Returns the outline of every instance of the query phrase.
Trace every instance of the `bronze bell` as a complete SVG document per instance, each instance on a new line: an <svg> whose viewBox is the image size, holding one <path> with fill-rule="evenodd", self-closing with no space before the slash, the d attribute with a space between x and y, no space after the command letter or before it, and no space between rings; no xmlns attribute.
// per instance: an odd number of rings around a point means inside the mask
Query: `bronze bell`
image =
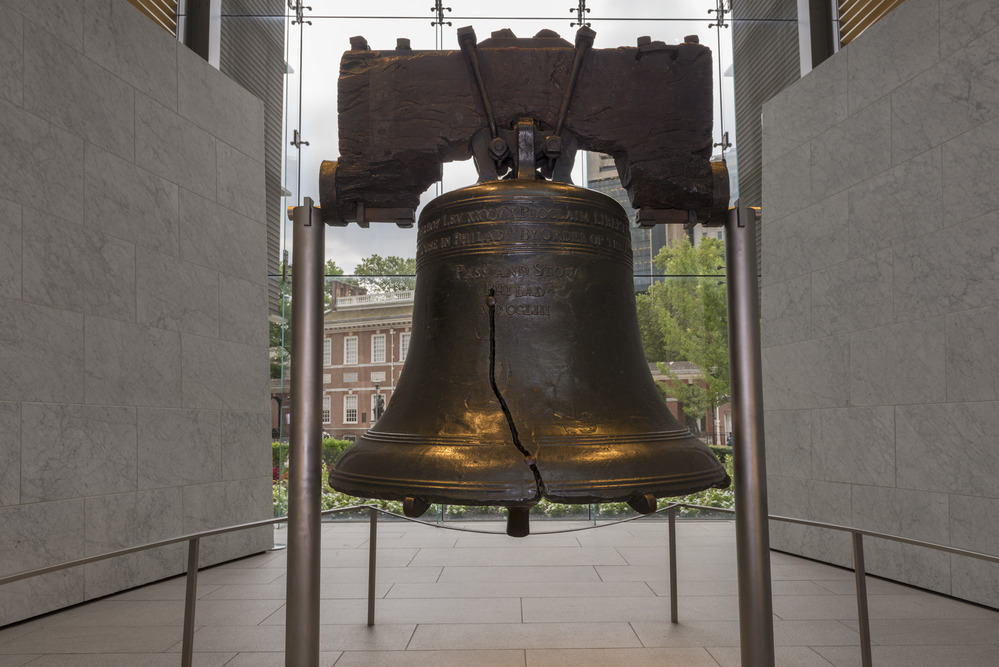
<svg viewBox="0 0 999 667"><path fill-rule="evenodd" d="M654 383L642 351L634 298L629 220L619 204L603 194L561 183L526 179L485 182L445 194L428 204L419 218L416 285L411 346L393 399L377 423L345 452L330 474L330 484L339 491L356 496L404 501L407 515L420 516L432 503L507 506L510 510L508 534L528 534L527 511L543 497L562 503L628 502L640 513L655 511L657 499L730 484L726 472L709 448L684 429L669 412Z"/></svg>

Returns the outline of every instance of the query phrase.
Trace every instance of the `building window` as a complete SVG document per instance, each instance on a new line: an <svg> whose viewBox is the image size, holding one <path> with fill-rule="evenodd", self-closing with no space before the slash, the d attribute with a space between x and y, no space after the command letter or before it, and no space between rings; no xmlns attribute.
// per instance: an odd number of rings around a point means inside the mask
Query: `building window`
<svg viewBox="0 0 999 667"><path fill-rule="evenodd" d="M410 332L405 332L400 334L400 361L405 361L406 359L411 336Z"/></svg>
<svg viewBox="0 0 999 667"><path fill-rule="evenodd" d="M354 424L358 423L358 395L346 395L344 398L344 424Z"/></svg>
<svg viewBox="0 0 999 667"><path fill-rule="evenodd" d="M384 412L385 406L385 397L383 393L371 394L371 422L373 423L377 421Z"/></svg>
<svg viewBox="0 0 999 667"><path fill-rule="evenodd" d="M344 338L344 364L358 364L358 338L354 336Z"/></svg>
<svg viewBox="0 0 999 667"><path fill-rule="evenodd" d="M323 365L328 366L332 365L331 339L325 338L323 342Z"/></svg>
<svg viewBox="0 0 999 667"><path fill-rule="evenodd" d="M331 418L331 396L323 396L322 403L322 423L329 423Z"/></svg>
<svg viewBox="0 0 999 667"><path fill-rule="evenodd" d="M386 359L386 334L377 334L372 336L371 341L371 363L384 363Z"/></svg>

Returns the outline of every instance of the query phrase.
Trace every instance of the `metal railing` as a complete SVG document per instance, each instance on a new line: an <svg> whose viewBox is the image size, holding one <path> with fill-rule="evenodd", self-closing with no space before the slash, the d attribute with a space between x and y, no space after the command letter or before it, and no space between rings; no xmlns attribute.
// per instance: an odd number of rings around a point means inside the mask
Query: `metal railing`
<svg viewBox="0 0 999 667"><path fill-rule="evenodd" d="M0 577L0 586L41 575L182 542L188 542L188 555L181 667L191 667L193 659L193 643L200 541L205 538L243 530L286 523L288 517L280 517L194 533ZM851 533L852 539L862 665L872 667L871 641L864 558L863 536L873 537L999 564L999 557L944 545L868 530L798 518L770 515L770 520ZM368 510L370 526L368 576L367 626L375 625L375 592L377 549L377 518L379 513L417 524L448 530L485 534L506 535L504 531L493 531L420 521L369 505L359 505L320 512L324 516ZM670 621L677 624L679 619L676 532L675 526L677 509L686 508L715 513L734 514L736 510L683 503L676 503L658 510L655 514L667 513L668 523L668 559L670 590ZM578 532L631 522L651 515L638 515L621 520L586 526L534 533L536 535Z"/></svg>
<svg viewBox="0 0 999 667"><path fill-rule="evenodd" d="M346 309L365 306L413 302L414 298L414 290L405 290L407 291L390 292L338 297L335 302L336 309Z"/></svg>

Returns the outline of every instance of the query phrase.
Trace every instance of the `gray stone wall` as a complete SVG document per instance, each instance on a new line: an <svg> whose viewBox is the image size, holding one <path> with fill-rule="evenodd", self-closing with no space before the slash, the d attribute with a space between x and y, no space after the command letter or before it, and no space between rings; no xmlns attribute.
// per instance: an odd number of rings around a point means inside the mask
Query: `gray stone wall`
<svg viewBox="0 0 999 667"><path fill-rule="evenodd" d="M8 574L186 533L270 516L270 476L262 104L150 22L124 0L0 0L0 527L0 574ZM10 584L0 591L0 625L184 571L186 563L184 544ZM209 541L202 546L202 563L213 563L269 548L269 529Z"/></svg>
<svg viewBox="0 0 999 667"><path fill-rule="evenodd" d="M764 107L763 357L770 512L849 525L999 555L999 231L999 6L992 0L908 0L878 24ZM999 566L869 539L867 557L870 572L993 606L999 606ZM850 564L850 540L842 535L795 526L772 524L773 547L841 564Z"/></svg>

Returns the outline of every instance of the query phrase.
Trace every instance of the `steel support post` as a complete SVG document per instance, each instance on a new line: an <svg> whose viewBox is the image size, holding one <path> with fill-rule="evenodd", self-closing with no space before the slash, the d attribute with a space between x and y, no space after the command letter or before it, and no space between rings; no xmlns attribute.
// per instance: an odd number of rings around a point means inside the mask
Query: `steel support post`
<svg viewBox="0 0 999 667"><path fill-rule="evenodd" d="M375 624L375 599L376 577L377 537L377 512L374 508L370 508L369 545L368 580L368 601L367 624L370 627Z"/></svg>
<svg viewBox="0 0 999 667"><path fill-rule="evenodd" d="M677 563L676 532L676 508L671 506L668 510L669 568L670 601L671 623L675 624L678 623L678 586Z"/></svg>
<svg viewBox="0 0 999 667"><path fill-rule="evenodd" d="M200 544L200 538L194 538L189 541L188 548L188 560L186 584L185 610L183 631L182 654L182 667L193 667L193 637L195 629L195 613L196 609L198 569Z"/></svg>
<svg viewBox="0 0 999 667"><path fill-rule="evenodd" d="M870 627L866 581L866 574L864 554L863 537L860 533L853 532L852 535L855 576L857 599L862 663L863 667L873 667L872 656Z"/></svg>
<svg viewBox="0 0 999 667"><path fill-rule="evenodd" d="M304 198L304 205L295 207L292 214L294 253L292 284L293 314L292 319L291 412L287 577L285 664L289 667L319 667L320 556L321 534L321 417L324 261L324 226L311 198Z"/></svg>
<svg viewBox="0 0 999 667"><path fill-rule="evenodd" d="M741 657L742 667L773 667L775 658L772 613L772 599L763 421L759 288L756 242L757 210L738 206L730 210L725 230L730 372L732 396L733 445Z"/></svg>

